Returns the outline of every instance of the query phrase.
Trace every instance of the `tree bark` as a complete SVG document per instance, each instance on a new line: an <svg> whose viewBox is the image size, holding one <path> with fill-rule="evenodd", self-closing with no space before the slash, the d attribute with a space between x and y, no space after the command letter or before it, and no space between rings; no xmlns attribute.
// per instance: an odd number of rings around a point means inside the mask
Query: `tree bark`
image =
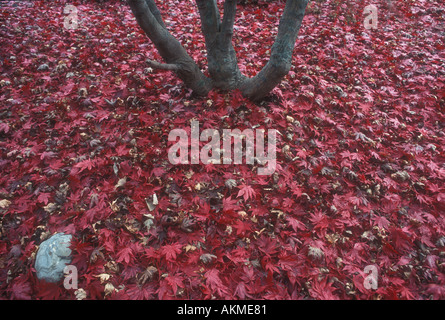
<svg viewBox="0 0 445 320"><path fill-rule="evenodd" d="M206 95L211 89L211 82L201 71L199 67L186 51L177 39L171 35L165 26L158 9L153 0L127 0L139 25L154 44L161 56L167 64L166 67L159 63L151 63L151 66L175 71L180 79L184 82L186 86L190 88L199 95Z"/></svg>
<svg viewBox="0 0 445 320"><path fill-rule="evenodd" d="M232 90L238 88L241 82L244 78L239 70L235 51L232 44L233 30L233 26L235 21L236 7L237 0L226 0L224 4L224 14L222 22L220 20L220 14L215 0L196 0L202 23L202 30L205 38L207 54L208 68L212 81L212 87L224 90Z"/></svg>
<svg viewBox="0 0 445 320"><path fill-rule="evenodd" d="M224 4L224 13L222 21L216 0L196 0L201 20L201 27L206 43L208 67L210 79L205 76L177 39L170 34L163 21L154 0L127 0L140 26L152 41L166 63L161 63L149 60L147 61L153 68L174 71L185 84L199 95L206 95L213 88L224 90L240 89L243 95L252 100L259 100L265 97L288 73L291 66L292 54L297 36L303 19L308 0L287 0L285 8L279 24L278 33L271 50L271 57L262 70L252 78L248 78L241 74L239 69L236 55L232 42L234 25L236 12L237 0L226 0Z"/></svg>
<svg viewBox="0 0 445 320"><path fill-rule="evenodd" d="M304 15L308 0L287 0L284 11L279 24L277 37L271 49L271 57L265 66L255 77L245 80L240 89L245 96L253 100L258 100L264 98L272 89L276 87L289 72L291 67L292 55L295 44Z"/></svg>

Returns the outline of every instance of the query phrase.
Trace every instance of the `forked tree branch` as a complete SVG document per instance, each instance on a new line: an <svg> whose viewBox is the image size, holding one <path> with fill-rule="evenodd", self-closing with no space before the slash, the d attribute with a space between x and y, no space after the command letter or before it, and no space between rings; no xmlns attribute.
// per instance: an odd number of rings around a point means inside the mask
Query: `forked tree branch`
<svg viewBox="0 0 445 320"><path fill-rule="evenodd" d="M165 63L147 60L148 64L154 68L173 71L184 81L185 85L200 95L205 95L213 88L228 90L239 88L245 97L254 100L259 100L267 95L273 88L277 86L288 73L291 67L292 55L295 44L304 15L309 0L287 0L278 28L278 33L271 50L271 55L269 60L260 72L252 78L247 78L241 74L237 62L236 54L232 42L237 2L236 0L226 0L224 4L224 14L222 22L216 0L196 0L197 5L201 19L201 24L205 39L207 51L208 69L211 79L204 76L199 67L176 38L170 34L163 21L154 0L127 0L140 26L152 41L165 62Z"/></svg>
<svg viewBox="0 0 445 320"><path fill-rule="evenodd" d="M211 90L211 82L201 71L199 67L186 51L177 39L171 35L163 23L158 9L153 0L127 0L139 25L151 40L166 63L164 64L150 60L153 66L162 69L175 71L180 79L190 88L199 95L205 95Z"/></svg>

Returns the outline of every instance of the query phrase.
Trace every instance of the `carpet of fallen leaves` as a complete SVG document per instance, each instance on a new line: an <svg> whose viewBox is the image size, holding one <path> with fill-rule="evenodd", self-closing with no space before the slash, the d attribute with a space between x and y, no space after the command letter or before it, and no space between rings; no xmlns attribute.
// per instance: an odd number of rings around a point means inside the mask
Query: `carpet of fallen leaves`
<svg viewBox="0 0 445 320"><path fill-rule="evenodd" d="M124 2L64 1L3 2L0 7L0 296L4 299L299 299L445 299L445 213L444 10L442 1L372 1L378 8L378 28L367 30L363 27L365 1L310 1L296 45L291 73L267 100L255 105L236 93L211 92L207 98L195 98L172 73L152 70L144 64L146 57L160 61L159 55L137 25L128 6ZM258 176L256 165L172 165L168 160L168 133L175 128L189 128L191 120L197 120L203 128L260 128L278 130L277 171L271 176ZM238 7L234 43L242 72L252 77L267 60L284 2L261 2ZM36 279L34 263L39 244L57 231L74 235L72 264L78 268L78 291L65 289L62 283L48 284ZM157 1L168 27L206 71L205 48L194 1ZM64 5L76 5L80 24L76 30L64 29ZM364 288L365 266L374 265L378 268L378 289Z"/></svg>

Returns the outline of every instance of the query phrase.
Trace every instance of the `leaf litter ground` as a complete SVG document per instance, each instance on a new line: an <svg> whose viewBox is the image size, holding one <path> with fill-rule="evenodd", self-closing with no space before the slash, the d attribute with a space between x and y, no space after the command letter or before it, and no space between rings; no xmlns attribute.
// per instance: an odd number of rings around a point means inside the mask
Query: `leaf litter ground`
<svg viewBox="0 0 445 320"><path fill-rule="evenodd" d="M330 1L310 1L296 45L291 72L267 100L257 105L243 99L239 93L212 92L206 99L194 97L172 73L154 71L144 65L145 58L160 59L149 40L142 34L126 4L118 1L102 4L88 1L56 2L51 1L3 2L0 8L0 155L0 295L8 299L445 299L444 254L445 238L444 91L444 8L440 1L373 1L378 7L378 29L366 30L363 25L365 1ZM194 119L204 128L259 128L279 130L276 173L258 177L256 165L172 165L168 160L168 133L175 128L188 128ZM252 77L267 60L283 2L239 6L234 41L242 72ZM73 234L73 262L78 270L80 290L66 290L62 284L47 284L37 280L34 268L35 255L40 243L56 231ZM169 29L176 36L205 71L205 47L194 2L170 1L159 4ZM78 8L79 26L74 30L64 29L64 7L68 3ZM378 272L378 289L366 289L364 268L375 264Z"/></svg>

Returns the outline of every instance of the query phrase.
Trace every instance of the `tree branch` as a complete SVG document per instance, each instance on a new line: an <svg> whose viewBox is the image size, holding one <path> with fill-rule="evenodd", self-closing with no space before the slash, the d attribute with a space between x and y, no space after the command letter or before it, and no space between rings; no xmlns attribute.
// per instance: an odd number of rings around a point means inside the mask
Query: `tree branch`
<svg viewBox="0 0 445 320"><path fill-rule="evenodd" d="M221 28L221 32L223 35L224 41L223 39L225 46L229 45L232 40L233 34L233 29L235 21L236 9L237 4L237 0L226 0L224 4L224 14L222 23Z"/></svg>
<svg viewBox="0 0 445 320"><path fill-rule="evenodd" d="M177 71L179 70L179 66L176 64L170 64L162 63L148 59L147 58L146 63L151 67L157 69L173 71Z"/></svg>
<svg viewBox="0 0 445 320"><path fill-rule="evenodd" d="M279 24L277 36L271 50L271 57L264 67L255 77L245 80L241 88L241 90L245 96L251 99L256 100L260 99L267 95L273 88L279 84L284 76L290 71L292 59L292 55L295 44L304 15L308 0L287 0L284 11Z"/></svg>
<svg viewBox="0 0 445 320"><path fill-rule="evenodd" d="M210 43L213 42L216 35L220 30L220 14L217 5L216 0L196 0L197 7L200 14L202 31L204 35L206 43Z"/></svg>
<svg viewBox="0 0 445 320"><path fill-rule="evenodd" d="M166 28L160 12L158 8L153 0L146 0L146 3L149 9L161 27Z"/></svg>
<svg viewBox="0 0 445 320"><path fill-rule="evenodd" d="M211 81L201 71L199 67L189 55L181 44L165 27L160 24L158 20L150 9L150 6L155 6L153 0L127 0L139 25L151 40L166 63L164 64L152 61L153 67L161 69L175 71L180 79L190 88L199 95L205 95L211 90Z"/></svg>
<svg viewBox="0 0 445 320"><path fill-rule="evenodd" d="M138 23L147 35L154 43L157 46L161 39L164 32L168 32L158 21L155 17L150 9L149 4L152 0L127 0Z"/></svg>

